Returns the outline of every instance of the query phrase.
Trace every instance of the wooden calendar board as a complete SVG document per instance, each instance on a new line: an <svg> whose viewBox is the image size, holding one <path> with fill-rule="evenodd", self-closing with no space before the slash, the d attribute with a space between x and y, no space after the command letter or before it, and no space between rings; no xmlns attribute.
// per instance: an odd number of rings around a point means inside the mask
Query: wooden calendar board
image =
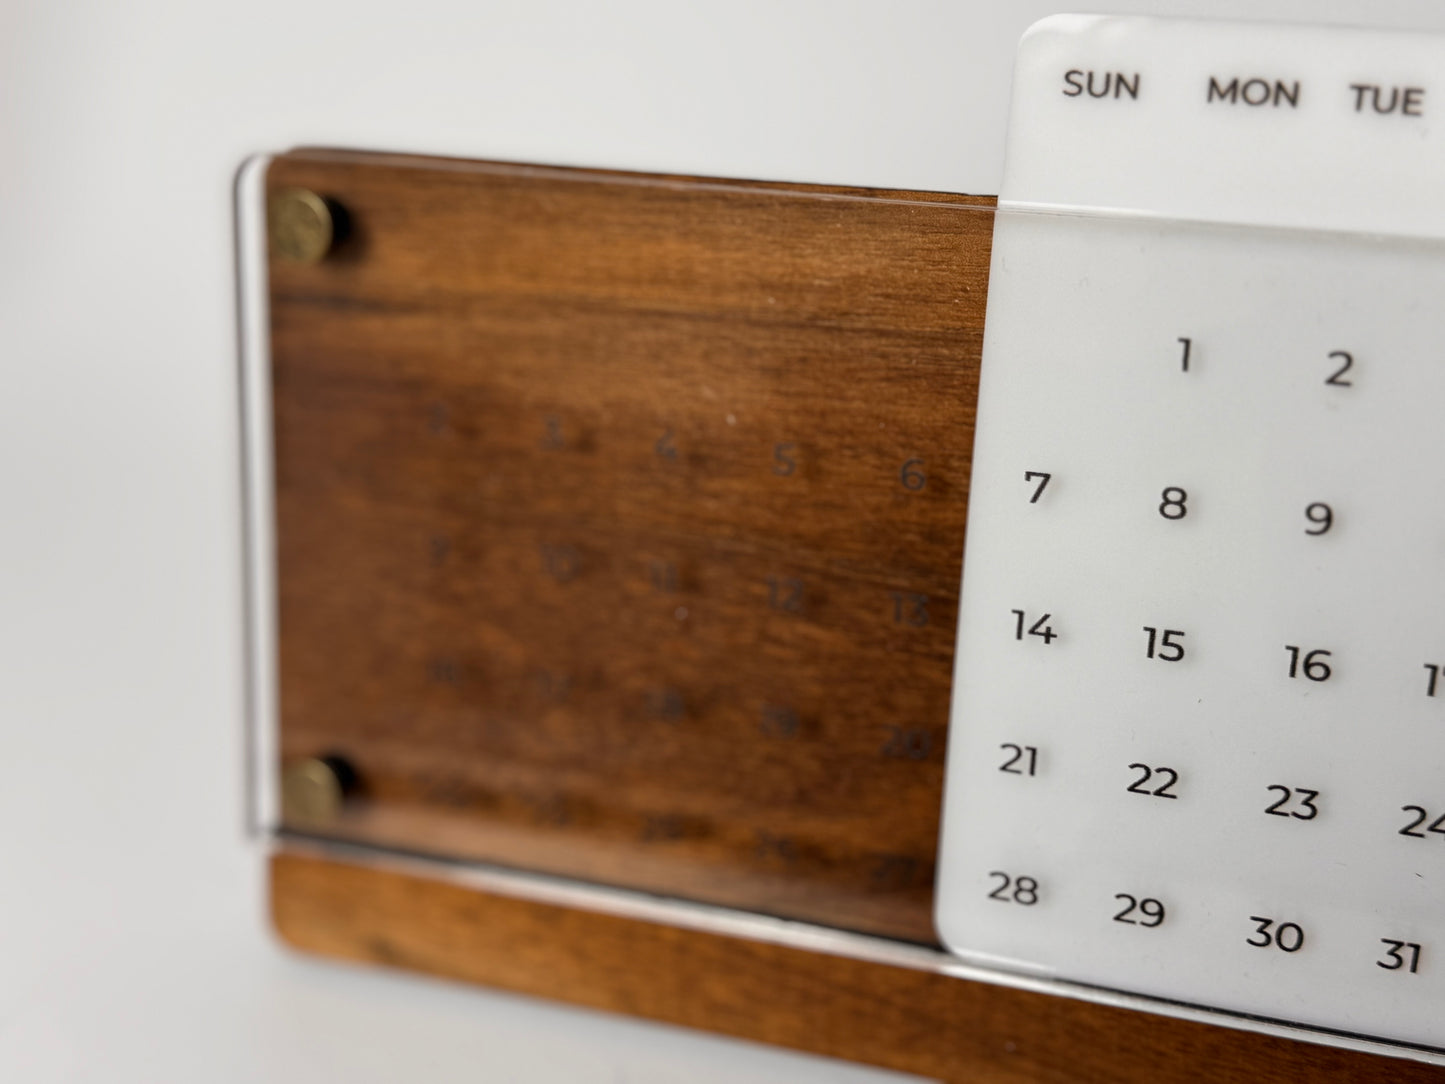
<svg viewBox="0 0 1445 1084"><path fill-rule="evenodd" d="M990 199L720 183L328 153L291 153L270 166L268 190L311 189L345 209L352 233L323 262L270 264L283 758L340 755L356 770L359 791L335 823L291 827L412 852L497 862L926 942L932 940L932 888L973 414L991 226Z"/></svg>
<svg viewBox="0 0 1445 1084"><path fill-rule="evenodd" d="M957 1081L1441 1079L1431 1066L1055 996L1024 980L997 986L933 948L932 894L974 407L993 214L989 198L691 180L306 150L275 159L265 181L271 199L300 188L331 200L339 240L319 263L269 261L281 765L331 756L355 774L338 814L294 814L282 824L272 865L272 908L281 935L307 951L409 968ZM691 910L635 894L590 898L583 881L692 901ZM819 924L788 929L742 912Z"/></svg>

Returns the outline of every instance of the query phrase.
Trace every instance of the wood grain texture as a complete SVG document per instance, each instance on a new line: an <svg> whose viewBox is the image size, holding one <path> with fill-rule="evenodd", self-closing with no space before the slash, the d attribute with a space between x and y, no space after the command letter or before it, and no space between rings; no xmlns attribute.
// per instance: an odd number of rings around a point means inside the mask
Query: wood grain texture
<svg viewBox="0 0 1445 1084"><path fill-rule="evenodd" d="M271 262L282 754L343 756L357 768L362 790L326 834L406 850L499 862L928 943L965 507L991 230L988 198L716 182L323 152L295 152L271 164L267 188L309 187L346 208L352 235L328 260L308 266Z"/></svg>
<svg viewBox="0 0 1445 1084"><path fill-rule="evenodd" d="M1445 1080L1440 1068L872 963L494 895L418 877L283 852L272 860L274 919L283 936L298 949L403 968L885 1067L953 1083L1012 1084L1062 1082L1294 1084L1322 1080L1415 1084Z"/></svg>

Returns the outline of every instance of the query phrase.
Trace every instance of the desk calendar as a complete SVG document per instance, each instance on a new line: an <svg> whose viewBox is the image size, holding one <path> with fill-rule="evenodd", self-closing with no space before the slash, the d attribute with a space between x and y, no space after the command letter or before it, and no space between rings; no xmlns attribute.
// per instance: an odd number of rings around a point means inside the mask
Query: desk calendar
<svg viewBox="0 0 1445 1084"><path fill-rule="evenodd" d="M249 455L254 822L271 847L272 908L280 935L304 949L767 1041L943 1080L1292 1081L1332 1077L1414 1084L1445 1072L1445 498L1441 497L1445 248L1445 44L1358 30L1062 16L1039 24L1021 46L1001 197L676 177L323 149L298 149L252 162L238 184Z"/></svg>

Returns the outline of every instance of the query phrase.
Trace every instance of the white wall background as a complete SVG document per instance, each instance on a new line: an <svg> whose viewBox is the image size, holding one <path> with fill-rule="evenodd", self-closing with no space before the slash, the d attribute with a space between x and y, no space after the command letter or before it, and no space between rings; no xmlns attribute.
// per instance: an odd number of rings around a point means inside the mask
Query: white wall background
<svg viewBox="0 0 1445 1084"><path fill-rule="evenodd" d="M184 3L177 0L0 0L0 1079L19 1082L316 1081L864 1081L870 1071L415 979L300 960L275 947L264 930L260 857L241 839L239 513L229 194L232 173L246 154L305 143L778 179L994 192L1000 171L1012 46L1026 25L1059 6L1022 0L993 3L618 0L610 5L529 0ZM1112 9L1445 28L1445 8L1428 0L1161 2Z"/></svg>

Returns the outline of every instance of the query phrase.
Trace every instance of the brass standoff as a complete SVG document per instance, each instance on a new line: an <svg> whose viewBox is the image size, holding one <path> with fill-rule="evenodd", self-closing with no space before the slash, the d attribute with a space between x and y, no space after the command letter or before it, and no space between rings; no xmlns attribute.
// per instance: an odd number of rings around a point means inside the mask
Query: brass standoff
<svg viewBox="0 0 1445 1084"><path fill-rule="evenodd" d="M285 260L300 263L316 263L325 257L340 237L339 207L313 191L303 188L287 188L272 194L268 200L267 215L268 234L273 250Z"/></svg>
<svg viewBox="0 0 1445 1084"><path fill-rule="evenodd" d="M336 820L349 793L354 789L355 773L344 759L334 756L301 758L283 766L281 782L281 809L283 822L293 826L316 826Z"/></svg>

